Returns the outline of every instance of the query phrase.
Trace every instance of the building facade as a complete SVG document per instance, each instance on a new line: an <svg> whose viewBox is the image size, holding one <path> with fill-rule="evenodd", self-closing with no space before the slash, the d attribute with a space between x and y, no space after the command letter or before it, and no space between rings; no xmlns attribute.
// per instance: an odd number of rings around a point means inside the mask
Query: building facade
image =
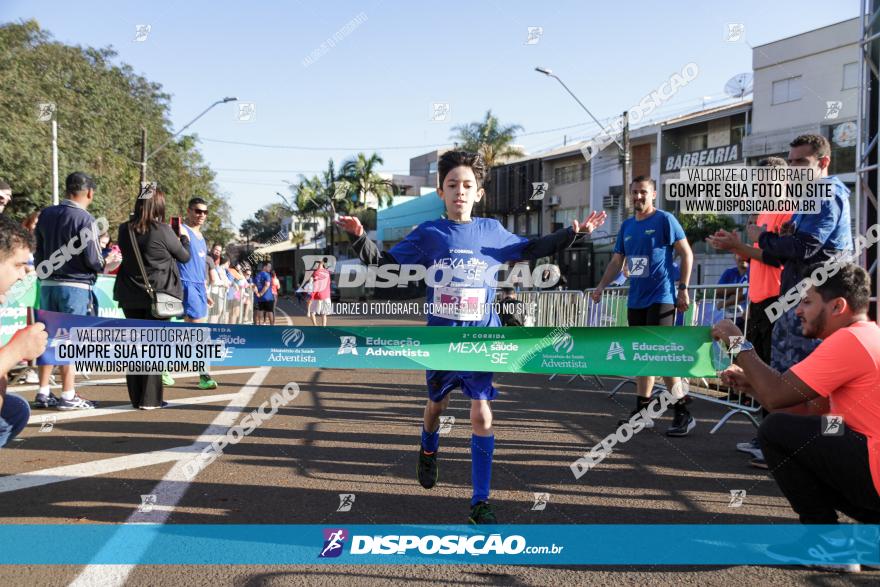
<svg viewBox="0 0 880 587"><path fill-rule="evenodd" d="M856 161L855 154L859 89L858 67L860 30L859 19L854 18L753 48L754 91L751 133L745 137L743 148L749 162L754 163L766 156L787 156L791 140L804 133L819 134L828 138L832 148L830 174L838 176L851 190L851 206L854 230L866 213L866 200L857 204L855 200Z"/></svg>

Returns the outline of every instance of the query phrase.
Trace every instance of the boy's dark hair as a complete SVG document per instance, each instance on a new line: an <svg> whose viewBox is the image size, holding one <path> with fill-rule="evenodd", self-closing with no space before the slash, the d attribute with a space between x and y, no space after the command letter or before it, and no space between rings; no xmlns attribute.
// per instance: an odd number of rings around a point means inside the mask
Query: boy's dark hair
<svg viewBox="0 0 880 587"><path fill-rule="evenodd" d="M6 181L0 180L0 190L11 190L11 187Z"/></svg>
<svg viewBox="0 0 880 587"><path fill-rule="evenodd" d="M187 204L188 209L193 207L197 204L202 204L207 206L207 201L204 199L200 197L192 197L188 202L188 206Z"/></svg>
<svg viewBox="0 0 880 587"><path fill-rule="evenodd" d="M458 150L446 151L439 159L438 164L439 185L441 188L446 177L451 170L459 166L463 166L471 168L476 179L478 188L482 186L486 175L486 166L481 154Z"/></svg>
<svg viewBox="0 0 880 587"><path fill-rule="evenodd" d="M13 254L16 249L23 248L34 251L36 246L34 236L26 229L21 224L10 219L4 215L0 215L0 257L7 257Z"/></svg>
<svg viewBox="0 0 880 587"><path fill-rule="evenodd" d="M65 185L66 195L72 195L90 189L96 189L96 184L90 176L82 172L75 172L68 175L66 179Z"/></svg>
<svg viewBox="0 0 880 587"><path fill-rule="evenodd" d="M647 182L651 184L652 188L656 191L656 181L651 177L647 175L640 175L632 179L631 185L636 183Z"/></svg>
<svg viewBox="0 0 880 587"><path fill-rule="evenodd" d="M134 211L130 222L135 233L140 234L144 234L152 228L154 223L164 223L166 207L164 192L157 189L150 198L138 198L135 203Z"/></svg>
<svg viewBox="0 0 880 587"><path fill-rule="evenodd" d="M852 263L843 265L836 274L830 276L820 285L815 285L814 288L824 302L841 297L845 299L854 313L859 313L868 309L871 293L871 280L864 268ZM824 263L815 263L804 270L802 277L807 279L818 269L824 266Z"/></svg>
<svg viewBox="0 0 880 587"><path fill-rule="evenodd" d="M815 134L804 134L798 136L790 143L790 147L797 147L805 145L812 146L813 154L818 158L830 156L831 152L829 141L823 136Z"/></svg>
<svg viewBox="0 0 880 587"><path fill-rule="evenodd" d="M770 157L765 157L758 161L757 166L760 167L788 167L788 163L785 159L781 157L772 156Z"/></svg>
<svg viewBox="0 0 880 587"><path fill-rule="evenodd" d="M505 296L509 296L515 293L515 289L511 287L505 287L501 289L502 294Z"/></svg>

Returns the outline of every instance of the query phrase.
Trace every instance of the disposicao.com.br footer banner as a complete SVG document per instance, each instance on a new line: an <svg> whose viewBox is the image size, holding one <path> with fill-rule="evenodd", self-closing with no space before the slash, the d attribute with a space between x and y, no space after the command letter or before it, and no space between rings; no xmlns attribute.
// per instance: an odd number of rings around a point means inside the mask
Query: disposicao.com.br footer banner
<svg viewBox="0 0 880 587"><path fill-rule="evenodd" d="M525 525L469 526L445 525L194 525L190 524L72 525L24 525L0 525L0 564L484 564L621 565L679 565L880 564L880 525L801 526L795 525ZM67 545L64 549L34 549L31 545L55 539ZM675 545L669 548L632 549L634 539L640 543Z"/></svg>

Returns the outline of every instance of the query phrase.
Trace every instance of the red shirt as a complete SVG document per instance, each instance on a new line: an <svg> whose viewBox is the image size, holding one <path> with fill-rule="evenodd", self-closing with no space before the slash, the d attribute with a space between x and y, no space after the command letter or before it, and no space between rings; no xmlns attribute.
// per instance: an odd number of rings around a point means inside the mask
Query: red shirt
<svg viewBox="0 0 880 587"><path fill-rule="evenodd" d="M844 425L866 437L871 474L876 490L880 495L880 327L876 322L857 322L836 331L826 339L805 359L791 368L793 373L821 396L829 398L831 414L843 416Z"/></svg>
<svg viewBox="0 0 880 587"><path fill-rule="evenodd" d="M776 297L780 295L782 267L775 267L755 260L750 265L749 289L748 293L750 301L754 303L760 302L772 297ZM782 214L760 213L755 224L759 226L766 225L769 232L778 233L781 226L792 218L793 214ZM758 243L753 244L757 247Z"/></svg>

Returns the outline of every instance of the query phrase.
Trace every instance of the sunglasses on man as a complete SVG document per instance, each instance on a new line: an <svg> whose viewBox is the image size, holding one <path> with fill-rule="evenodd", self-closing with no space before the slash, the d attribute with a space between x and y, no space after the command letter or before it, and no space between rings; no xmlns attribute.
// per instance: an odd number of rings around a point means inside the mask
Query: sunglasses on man
<svg viewBox="0 0 880 587"><path fill-rule="evenodd" d="M191 209L195 214L199 215L203 215L207 216L208 214L208 209L206 208L191 208Z"/></svg>

